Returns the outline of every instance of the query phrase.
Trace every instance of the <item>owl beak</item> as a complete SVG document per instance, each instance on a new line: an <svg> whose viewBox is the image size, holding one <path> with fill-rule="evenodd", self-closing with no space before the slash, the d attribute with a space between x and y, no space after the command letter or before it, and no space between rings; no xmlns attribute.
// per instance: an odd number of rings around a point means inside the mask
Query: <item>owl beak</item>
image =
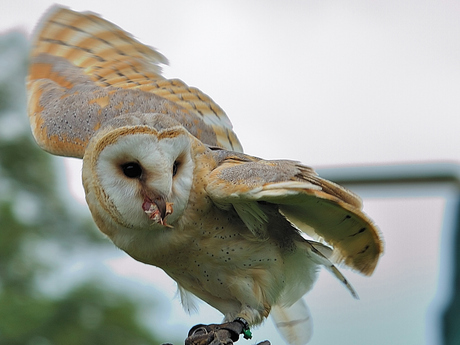
<svg viewBox="0 0 460 345"><path fill-rule="evenodd" d="M172 228L172 226L168 225L165 220L166 217L173 212L173 206L172 208L173 203L167 202L162 197L158 197L153 200L148 197L145 197L142 206L143 209L150 219L164 226Z"/></svg>

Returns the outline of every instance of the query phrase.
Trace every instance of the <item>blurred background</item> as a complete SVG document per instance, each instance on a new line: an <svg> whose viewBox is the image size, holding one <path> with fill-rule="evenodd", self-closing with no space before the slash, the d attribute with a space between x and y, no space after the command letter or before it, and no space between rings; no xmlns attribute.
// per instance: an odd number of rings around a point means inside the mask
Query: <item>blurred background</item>
<svg viewBox="0 0 460 345"><path fill-rule="evenodd" d="M177 77L207 93L226 111L247 153L269 159L284 158L298 160L317 169L323 175L344 183L364 198L364 210L378 224L385 241L385 252L372 278L364 277L343 268L343 272L361 296L357 302L328 272L321 272L313 290L304 297L311 310L314 322L313 344L456 344L460 330L454 307L444 324L444 315L455 293L455 232L458 210L460 123L460 3L456 1L254 1L141 1L129 2L73 0L60 3L76 10L96 12L167 56L171 64L163 70L166 77ZM142 344L181 343L193 324L220 322L221 314L201 302L198 313L190 316L181 309L174 282L158 269L134 261L101 236L95 228L85 204L80 179L81 161L50 156L36 147L28 126L24 80L26 74L28 39L38 20L53 2L18 0L2 4L0 27L0 344L54 345L61 344ZM273 344L282 344L270 320L254 331L254 342L269 338Z"/></svg>

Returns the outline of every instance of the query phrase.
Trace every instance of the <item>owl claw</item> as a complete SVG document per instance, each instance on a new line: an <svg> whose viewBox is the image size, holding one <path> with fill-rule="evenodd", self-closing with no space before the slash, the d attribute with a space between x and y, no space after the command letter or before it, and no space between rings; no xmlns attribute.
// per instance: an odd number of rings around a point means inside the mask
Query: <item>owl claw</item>
<svg viewBox="0 0 460 345"><path fill-rule="evenodd" d="M187 339L185 341L185 345L231 345L239 340L239 335L243 334L245 339L250 339L252 336L249 330L248 322L242 318L238 318L234 321L221 324L214 324L206 325L202 324L196 325L190 329ZM258 344L259 345L270 345L270 342L266 341Z"/></svg>
<svg viewBox="0 0 460 345"><path fill-rule="evenodd" d="M173 203L165 202L163 198L156 198L153 202L150 198L146 197L142 205L143 210L147 214L149 218L155 222L167 227L172 228L168 223L167 225L165 218L174 211L172 207Z"/></svg>

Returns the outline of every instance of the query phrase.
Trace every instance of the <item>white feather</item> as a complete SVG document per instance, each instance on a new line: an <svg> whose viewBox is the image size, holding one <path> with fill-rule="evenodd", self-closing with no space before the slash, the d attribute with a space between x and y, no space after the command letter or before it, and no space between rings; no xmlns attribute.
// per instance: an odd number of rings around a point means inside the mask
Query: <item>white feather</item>
<svg viewBox="0 0 460 345"><path fill-rule="evenodd" d="M359 299L358 294L348 281L332 262L328 259L327 254L330 250L329 248L317 242L311 241L307 241L310 247L310 251L311 259L318 264L322 265L338 279L343 283L350 292L354 298Z"/></svg>
<svg viewBox="0 0 460 345"><path fill-rule="evenodd" d="M266 227L268 220L268 216L260 208L256 202L250 202L246 203L234 203L233 205L240 218L241 218L250 231L259 239L266 239L267 237Z"/></svg>
<svg viewBox="0 0 460 345"><path fill-rule="evenodd" d="M276 327L285 340L292 345L303 345L308 343L312 336L313 326L312 318L309 310L303 299L300 299L289 307L272 306L271 315Z"/></svg>
<svg viewBox="0 0 460 345"><path fill-rule="evenodd" d="M197 301L197 297L178 284L178 286L177 284L178 289L177 291L180 297L181 303L184 310L190 314L195 313L198 311Z"/></svg>

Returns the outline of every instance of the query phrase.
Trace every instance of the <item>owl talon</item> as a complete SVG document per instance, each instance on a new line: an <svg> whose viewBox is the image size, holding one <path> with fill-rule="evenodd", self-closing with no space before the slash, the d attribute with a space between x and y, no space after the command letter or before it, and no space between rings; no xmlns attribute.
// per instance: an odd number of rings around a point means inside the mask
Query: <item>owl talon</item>
<svg viewBox="0 0 460 345"><path fill-rule="evenodd" d="M235 321L221 324L214 324L206 325L200 324L193 327L189 332L188 337L185 341L185 345L230 345L239 340L239 335L242 333L245 339L251 339L248 335L249 329L248 323L243 318L237 318ZM269 342L265 342L264 345L270 344Z"/></svg>

